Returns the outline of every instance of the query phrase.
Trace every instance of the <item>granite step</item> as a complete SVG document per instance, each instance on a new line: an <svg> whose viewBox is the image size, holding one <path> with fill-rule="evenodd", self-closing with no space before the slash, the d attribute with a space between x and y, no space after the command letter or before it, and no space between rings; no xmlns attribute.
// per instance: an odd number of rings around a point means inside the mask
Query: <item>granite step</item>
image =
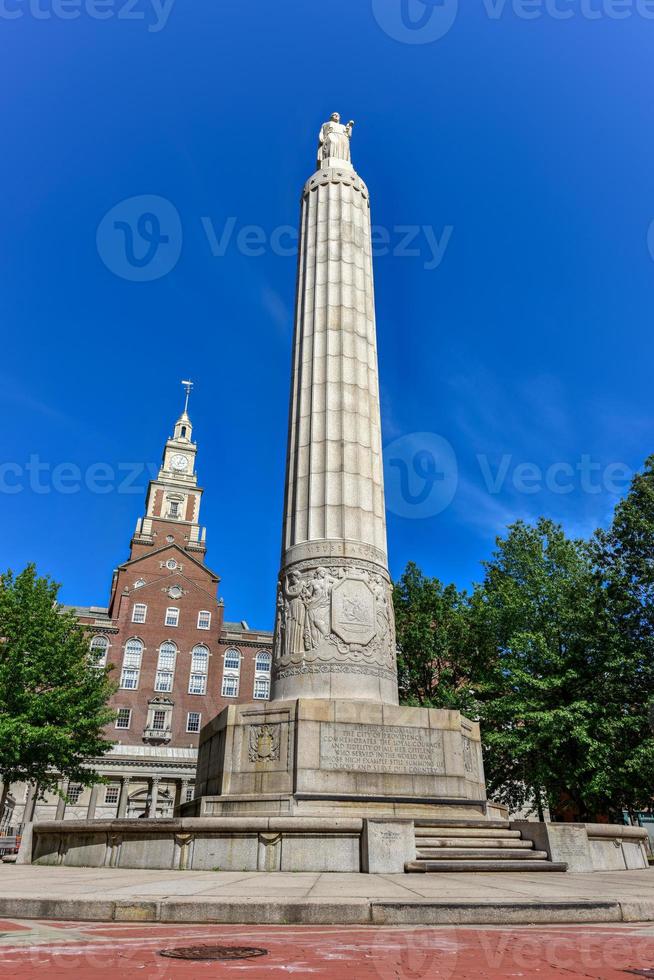
<svg viewBox="0 0 654 980"><path fill-rule="evenodd" d="M506 841L513 841L521 839L521 831L516 831L468 830L445 828L437 824L427 827L416 827L415 832L417 838L431 838L459 840L466 839L476 839Z"/></svg>
<svg viewBox="0 0 654 980"><path fill-rule="evenodd" d="M431 818L425 818L415 819L415 828L430 827L454 828L471 829L504 830L510 833L510 826L508 821L491 820L454 819L450 818L437 819Z"/></svg>
<svg viewBox="0 0 654 980"><path fill-rule="evenodd" d="M491 861L496 862L500 861L523 860L529 861L534 860L548 860L548 852L523 849L513 849L504 851L501 855L491 849L453 848L442 849L438 848L425 849L420 847L417 852L417 858L421 860L438 861L447 861L459 858L476 861Z"/></svg>
<svg viewBox="0 0 654 980"><path fill-rule="evenodd" d="M416 840L416 846L422 851L432 851L473 850L504 851L511 851L515 850L530 851L534 846L531 840L485 840L481 837L476 840L468 840L464 838L453 840L449 838L429 837L421 837Z"/></svg>
<svg viewBox="0 0 654 980"><path fill-rule="evenodd" d="M464 860L437 861L425 860L418 860L405 863L405 871L409 873L471 873L478 872L485 873L502 872L567 872L567 864L552 862L545 860L490 860L486 861Z"/></svg>

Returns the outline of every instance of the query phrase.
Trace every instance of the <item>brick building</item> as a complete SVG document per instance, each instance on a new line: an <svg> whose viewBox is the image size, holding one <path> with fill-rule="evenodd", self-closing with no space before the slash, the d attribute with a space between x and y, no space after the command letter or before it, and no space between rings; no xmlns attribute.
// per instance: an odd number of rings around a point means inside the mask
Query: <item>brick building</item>
<svg viewBox="0 0 654 980"><path fill-rule="evenodd" d="M53 795L37 802L30 786L13 785L3 823L16 828L35 813L39 819L58 818L172 816L176 804L192 799L200 728L228 704L269 699L272 633L250 629L246 622L225 622L223 601L217 595L220 577L205 564L206 530L199 525L202 489L197 482L195 445L187 403L166 443L158 476L149 483L144 515L138 519L128 559L114 571L108 607L73 607L89 636L90 654L97 666L111 664L120 687L111 700L118 717L106 733L115 744L110 753L93 766L109 781L90 789L68 785L68 803Z"/></svg>

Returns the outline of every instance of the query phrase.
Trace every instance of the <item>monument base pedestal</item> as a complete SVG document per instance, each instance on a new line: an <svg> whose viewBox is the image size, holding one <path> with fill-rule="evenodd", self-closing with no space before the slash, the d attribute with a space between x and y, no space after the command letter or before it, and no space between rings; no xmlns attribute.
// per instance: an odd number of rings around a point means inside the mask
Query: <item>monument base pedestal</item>
<svg viewBox="0 0 654 980"><path fill-rule="evenodd" d="M230 706L203 729L200 742L195 800L181 807L183 817L236 816L302 816L416 818L431 816L482 820L488 813L479 728L456 711L401 707L360 701L301 699Z"/></svg>

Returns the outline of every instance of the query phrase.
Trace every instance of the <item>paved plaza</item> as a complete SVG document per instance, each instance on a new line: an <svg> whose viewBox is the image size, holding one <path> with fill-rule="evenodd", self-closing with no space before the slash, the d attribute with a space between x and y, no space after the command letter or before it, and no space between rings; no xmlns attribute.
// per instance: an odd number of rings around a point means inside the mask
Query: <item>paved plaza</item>
<svg viewBox="0 0 654 980"><path fill-rule="evenodd" d="M278 976L367 980L468 980L472 978L593 978L597 980L626 980L634 976L653 975L648 971L654 963L654 927L642 925L503 927L443 927L435 928L335 926L189 926L0 920L0 972L22 980L46 973L51 980L133 978L166 980L170 978L235 977L253 979ZM163 957L160 952L184 946L245 946L263 951L256 959L192 962Z"/></svg>
<svg viewBox="0 0 654 980"><path fill-rule="evenodd" d="M360 874L181 872L4 865L0 870L0 917L19 918L137 922L268 924L484 925L574 923L654 922L654 870L595 874L490 873L422 875L368 875Z"/></svg>

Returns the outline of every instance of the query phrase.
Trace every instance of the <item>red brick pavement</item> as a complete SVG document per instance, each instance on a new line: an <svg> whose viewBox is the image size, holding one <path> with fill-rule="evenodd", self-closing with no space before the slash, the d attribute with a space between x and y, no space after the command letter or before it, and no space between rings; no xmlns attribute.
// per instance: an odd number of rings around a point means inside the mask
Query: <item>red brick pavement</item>
<svg viewBox="0 0 654 980"><path fill-rule="evenodd" d="M467 980L471 978L508 978L624 980L637 976L631 970L654 971L654 927L649 925L483 928L465 927L407 927L181 926L50 922L0 922L0 976L14 978L120 980L167 980L171 978L242 978L246 980L275 977L358 980ZM160 957L160 949L197 944L245 945L266 948L269 952L264 958L231 962L185 962Z"/></svg>

